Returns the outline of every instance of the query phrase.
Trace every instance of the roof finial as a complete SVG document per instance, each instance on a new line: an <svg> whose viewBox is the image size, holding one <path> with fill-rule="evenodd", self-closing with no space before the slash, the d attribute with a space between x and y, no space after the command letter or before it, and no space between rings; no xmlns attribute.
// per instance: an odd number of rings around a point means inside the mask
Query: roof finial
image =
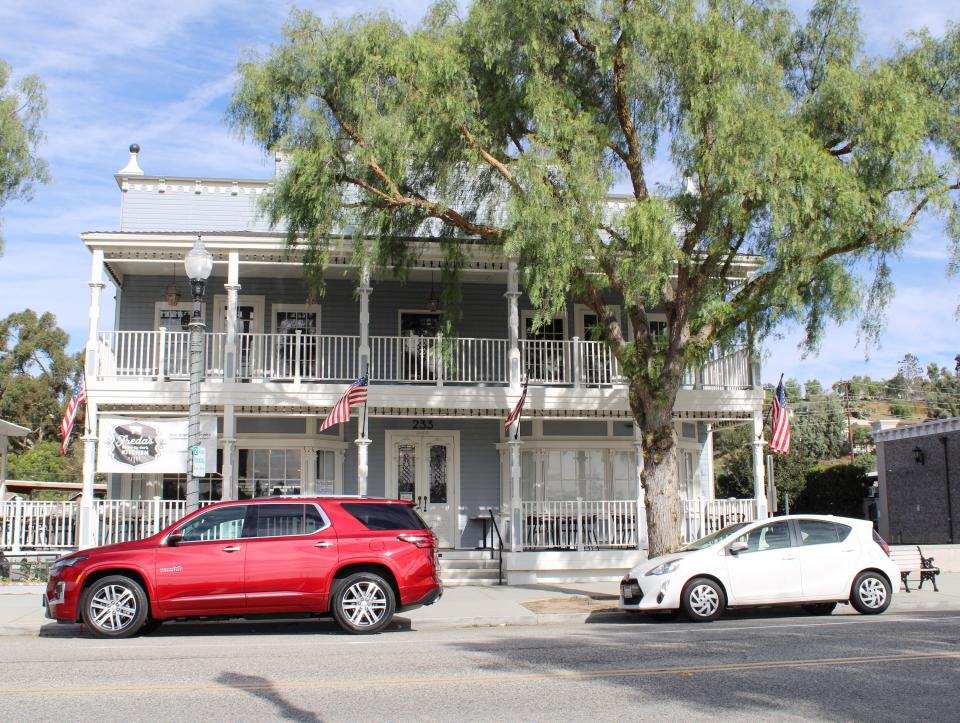
<svg viewBox="0 0 960 723"><path fill-rule="evenodd" d="M126 176L137 175L141 176L145 174L138 164L138 156L140 149L139 145L134 143L129 146L130 156L128 162L125 167L118 171L117 175Z"/></svg>

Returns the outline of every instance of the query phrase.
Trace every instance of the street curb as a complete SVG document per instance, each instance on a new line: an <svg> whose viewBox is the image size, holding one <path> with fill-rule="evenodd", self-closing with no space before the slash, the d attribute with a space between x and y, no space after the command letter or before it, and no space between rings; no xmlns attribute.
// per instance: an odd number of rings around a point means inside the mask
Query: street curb
<svg viewBox="0 0 960 723"><path fill-rule="evenodd" d="M45 584L13 584L9 585L0 585L0 595L36 594L41 594L45 592L46 588Z"/></svg>

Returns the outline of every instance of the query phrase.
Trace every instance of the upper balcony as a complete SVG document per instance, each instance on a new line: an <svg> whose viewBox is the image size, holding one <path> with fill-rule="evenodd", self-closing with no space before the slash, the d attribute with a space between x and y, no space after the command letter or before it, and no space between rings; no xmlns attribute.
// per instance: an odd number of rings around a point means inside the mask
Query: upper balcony
<svg viewBox="0 0 960 723"><path fill-rule="evenodd" d="M207 382L292 382L349 383L356 378L359 362L360 336L343 335L309 335L298 332L291 334L236 334L236 350L227 349L227 333L204 334L204 374ZM370 382L374 384L427 385L505 386L509 384L509 340L492 338L445 338L424 336L370 336ZM161 382L189 379L189 331L101 331L94 377L97 381L134 380ZM519 343L521 366L531 384L550 387L595 388L623 385L624 379L618 362L604 343L577 339L562 341L521 339ZM741 348L711 360L699 368L687 370L682 383L683 389L724 390L746 390L755 387L748 352Z"/></svg>

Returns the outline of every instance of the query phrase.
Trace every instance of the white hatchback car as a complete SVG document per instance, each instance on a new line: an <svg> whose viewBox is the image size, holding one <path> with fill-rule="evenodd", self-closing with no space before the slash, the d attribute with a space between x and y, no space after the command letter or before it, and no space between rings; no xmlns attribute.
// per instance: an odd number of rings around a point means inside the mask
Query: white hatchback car
<svg viewBox="0 0 960 723"><path fill-rule="evenodd" d="M682 610L692 621L705 622L714 620L728 607L800 605L811 614L829 615L839 603L851 603L860 614L880 614L890 605L894 581L900 580L899 568L890 560L886 543L874 531L870 521L842 517L811 515L791 515L732 525L683 547L680 551L644 561L629 571L622 581L619 608L653 613Z"/></svg>

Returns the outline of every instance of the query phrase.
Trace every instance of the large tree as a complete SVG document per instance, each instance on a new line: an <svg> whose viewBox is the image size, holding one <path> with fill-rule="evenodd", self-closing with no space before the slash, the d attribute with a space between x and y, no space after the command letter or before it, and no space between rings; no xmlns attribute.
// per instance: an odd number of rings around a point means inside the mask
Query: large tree
<svg viewBox="0 0 960 723"><path fill-rule="evenodd" d="M240 79L230 113L233 123L267 150L286 152L290 162L265 206L271 222L284 225L291 243L306 244L308 276L320 285L332 237L349 229L358 261L403 268L418 251L417 229L438 232L450 290L469 243L485 243L520 261L524 288L545 320L572 298L590 307L601 321L593 333L607 342L624 370L630 407L642 434L650 555L679 545L677 470L672 412L685 368L702 360L712 346L738 343L748 328L758 339L787 318L804 324L808 346L816 346L827 319L845 319L862 305L855 271L868 261L876 272L865 308L879 311L890 294L887 258L901 251L922 211L948 214L954 240L960 230L956 164L960 143L960 29L951 26L942 39L921 33L890 59L863 56L855 7L849 0L820 0L802 22L775 0L476 0L462 15L454 2L441 2L412 30L384 14L328 22L298 11L269 57L240 62ZM652 335L647 318L654 309L667 315L666 334ZM669 181L653 188L652 168L669 168ZM608 302L622 304L628 334ZM618 204L607 202L612 188L627 191ZM866 315L866 330L876 332L875 314Z"/></svg>
<svg viewBox="0 0 960 723"><path fill-rule="evenodd" d="M46 163L38 157L38 147L44 136L39 124L46 111L46 99L43 82L36 76L25 76L8 88L11 72L10 67L0 59L0 210L10 200L17 198L29 198L35 183L44 182L48 179ZM0 233L0 254L3 249L3 237Z"/></svg>

